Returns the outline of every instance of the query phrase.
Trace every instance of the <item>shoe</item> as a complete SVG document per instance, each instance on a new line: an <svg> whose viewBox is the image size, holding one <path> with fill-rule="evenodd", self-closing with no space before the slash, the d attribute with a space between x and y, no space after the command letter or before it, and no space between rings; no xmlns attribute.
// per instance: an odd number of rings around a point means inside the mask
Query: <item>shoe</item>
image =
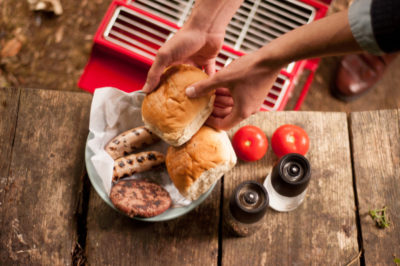
<svg viewBox="0 0 400 266"><path fill-rule="evenodd" d="M372 88L381 78L388 66L395 58L398 54L389 54L381 56L377 56L368 54L351 54L343 57L341 61L336 75L336 79L331 89L332 95L340 100L347 102L357 99Z"/></svg>

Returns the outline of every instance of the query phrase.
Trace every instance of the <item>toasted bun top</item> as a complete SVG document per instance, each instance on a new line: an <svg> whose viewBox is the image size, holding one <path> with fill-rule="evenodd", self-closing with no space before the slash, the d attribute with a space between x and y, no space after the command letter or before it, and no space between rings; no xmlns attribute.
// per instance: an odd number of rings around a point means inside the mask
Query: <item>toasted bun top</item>
<svg viewBox="0 0 400 266"><path fill-rule="evenodd" d="M167 68L163 75L162 75L158 89L147 95L144 99L142 105L142 117L146 125L150 125L157 128L161 133L166 134L183 131L185 127L195 120L199 113L209 106L209 102L214 97L212 93L202 97L190 99L186 96L185 89L190 85L201 80L205 79L209 76L196 67L188 65L178 65Z"/></svg>
<svg viewBox="0 0 400 266"><path fill-rule="evenodd" d="M231 152L232 148L226 146L231 145L226 132L216 130L207 126L203 126L187 143L179 147L169 146L166 157L166 164L168 172L174 184L181 193L187 190L200 176L204 172L210 169L214 168L231 160Z"/></svg>

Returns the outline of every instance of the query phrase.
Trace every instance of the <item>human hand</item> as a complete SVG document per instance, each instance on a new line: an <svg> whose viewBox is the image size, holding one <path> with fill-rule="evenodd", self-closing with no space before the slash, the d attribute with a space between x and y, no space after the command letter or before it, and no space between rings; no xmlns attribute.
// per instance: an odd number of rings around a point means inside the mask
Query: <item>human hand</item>
<svg viewBox="0 0 400 266"><path fill-rule="evenodd" d="M216 96L213 113L206 122L208 125L218 129L228 130L243 120L259 110L269 90L272 86L283 65L279 63L273 62L266 63L259 60L260 56L257 52L253 54L246 55L234 61L228 66L209 78L196 83L186 89L186 94L191 98L199 97L216 88Z"/></svg>
<svg viewBox="0 0 400 266"><path fill-rule="evenodd" d="M215 60L223 44L224 32L219 33L217 32L210 33L196 29L191 29L187 27L183 27L169 40L160 48L156 56L155 60L148 73L146 83L142 90L147 93L148 93L155 89L165 68L166 67L171 65L185 63L193 65L200 68L204 68L205 72L209 75L215 74Z"/></svg>

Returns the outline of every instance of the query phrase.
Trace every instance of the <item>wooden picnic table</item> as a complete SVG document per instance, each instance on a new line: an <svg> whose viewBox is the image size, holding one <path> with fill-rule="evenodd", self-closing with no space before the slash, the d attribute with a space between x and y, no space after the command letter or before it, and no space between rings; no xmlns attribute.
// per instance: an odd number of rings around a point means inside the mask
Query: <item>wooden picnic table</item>
<svg viewBox="0 0 400 266"><path fill-rule="evenodd" d="M209 197L198 207L186 215L170 221L155 223L140 222L119 214L103 202L91 186L85 170L84 152L88 131L88 122L92 95L85 93L30 89L0 89L0 252L0 265L79 265L85 263L92 265L345 265L395 265L394 259L400 256L400 109L351 113L293 112L260 112L239 125L250 123L261 127L269 138L279 125L290 123L303 127L309 134L311 146L307 155L312 167L312 177L304 203L294 211L282 214L269 209L263 220L263 227L254 235L243 238L231 237L223 226L221 210L236 185L245 180L263 181L277 159L270 148L262 160L251 163L240 163L219 182ZM391 225L385 229L378 229L368 213L370 209L381 208L386 205ZM229 132L231 136L237 127Z"/></svg>

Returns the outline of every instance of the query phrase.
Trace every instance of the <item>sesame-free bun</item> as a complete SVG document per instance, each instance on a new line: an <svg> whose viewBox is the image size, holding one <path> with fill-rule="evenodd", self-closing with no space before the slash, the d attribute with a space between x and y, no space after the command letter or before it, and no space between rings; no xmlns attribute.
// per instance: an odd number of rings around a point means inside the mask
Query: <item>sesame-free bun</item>
<svg viewBox="0 0 400 266"><path fill-rule="evenodd" d="M148 128L166 142L174 146L180 146L191 138L201 127L212 112L215 97L214 92L202 97L191 99L187 97L185 91L187 87L194 83L207 78L209 76L196 67L189 65L176 65L166 69L161 78L160 83L157 89L145 97L142 104L142 117L143 121Z"/></svg>
<svg viewBox="0 0 400 266"><path fill-rule="evenodd" d="M179 147L170 146L167 151L166 160L166 165L168 173L175 186L184 197L191 200L195 200L209 189L218 179L235 166L237 159L228 136L225 131L219 131L204 125L187 143Z"/></svg>

